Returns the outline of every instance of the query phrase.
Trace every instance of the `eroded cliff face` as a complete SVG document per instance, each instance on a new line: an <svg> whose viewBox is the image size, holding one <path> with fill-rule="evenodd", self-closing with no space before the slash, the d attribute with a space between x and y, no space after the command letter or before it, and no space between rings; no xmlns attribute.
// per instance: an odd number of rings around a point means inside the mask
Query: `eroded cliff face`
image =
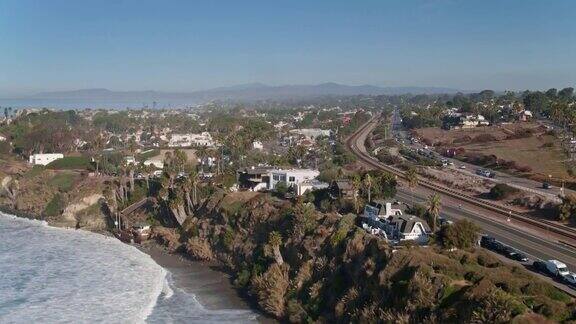
<svg viewBox="0 0 576 324"><path fill-rule="evenodd" d="M102 211L101 200L104 198L102 194L95 193L85 197L76 202L68 204L64 209L61 215L57 216L52 219L52 225L70 227L81 228L89 230L105 230L107 225L106 221L106 217Z"/></svg>
<svg viewBox="0 0 576 324"><path fill-rule="evenodd" d="M514 320L541 321L546 317L558 320L574 318L575 304L568 296L558 293L551 285L539 281L523 269L503 264L486 252L478 250L448 252L435 248L412 247L395 251L379 238L366 233L356 226L354 215L321 214L313 206L276 199L266 194L241 192L230 194L217 193L196 210L195 216L187 219L181 230L161 228L155 229L155 239L198 260L219 262L234 274L234 283L254 300L263 311L280 319L295 322L315 320L326 322L505 322Z"/></svg>
<svg viewBox="0 0 576 324"><path fill-rule="evenodd" d="M71 172L58 172L40 169L32 169L22 175L14 174L4 176L0 182L0 204L13 210L36 218L45 220L52 226L79 228L95 231L104 231L108 228L107 218L102 208L102 190L103 186L100 179L83 178Z"/></svg>

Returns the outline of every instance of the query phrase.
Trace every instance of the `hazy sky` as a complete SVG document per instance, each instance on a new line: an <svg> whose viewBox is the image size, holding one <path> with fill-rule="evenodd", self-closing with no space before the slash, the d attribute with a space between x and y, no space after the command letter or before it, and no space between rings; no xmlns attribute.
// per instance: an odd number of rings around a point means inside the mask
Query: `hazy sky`
<svg viewBox="0 0 576 324"><path fill-rule="evenodd" d="M42 91L101 87L116 90L147 90L186 91L253 82L273 84L311 84L327 82L389 86L443 86L464 89L516 89L576 86L576 1L486 0L482 1L432 0L363 1L311 0L152 1L2 0L0 4L0 95Z"/></svg>

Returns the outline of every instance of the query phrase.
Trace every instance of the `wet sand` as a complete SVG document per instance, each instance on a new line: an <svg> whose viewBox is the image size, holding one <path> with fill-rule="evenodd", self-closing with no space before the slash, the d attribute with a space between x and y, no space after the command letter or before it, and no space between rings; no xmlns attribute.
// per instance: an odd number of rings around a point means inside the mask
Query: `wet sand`
<svg viewBox="0 0 576 324"><path fill-rule="evenodd" d="M229 275L217 270L213 269L212 265L205 263L192 261L176 254L169 254L160 247L153 243L135 246L148 254L161 266L170 272L176 286L196 296L201 304L208 309L214 310L231 309L250 309L258 314L258 321L262 323L276 323L276 321L268 317L263 315L257 310L250 306L246 300L239 296L238 292L231 284Z"/></svg>

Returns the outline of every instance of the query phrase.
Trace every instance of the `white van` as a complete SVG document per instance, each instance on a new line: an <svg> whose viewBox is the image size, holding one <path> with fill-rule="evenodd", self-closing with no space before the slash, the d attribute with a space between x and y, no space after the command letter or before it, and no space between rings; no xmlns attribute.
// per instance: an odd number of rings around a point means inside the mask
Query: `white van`
<svg viewBox="0 0 576 324"><path fill-rule="evenodd" d="M555 276L562 277L563 277L569 274L569 270L565 264L557 260L549 260L547 261L546 262L546 267L549 273Z"/></svg>

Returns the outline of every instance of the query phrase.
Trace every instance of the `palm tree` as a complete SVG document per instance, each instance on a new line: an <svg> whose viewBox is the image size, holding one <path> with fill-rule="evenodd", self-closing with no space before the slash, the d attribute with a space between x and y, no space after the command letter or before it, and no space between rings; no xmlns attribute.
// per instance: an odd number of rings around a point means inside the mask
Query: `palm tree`
<svg viewBox="0 0 576 324"><path fill-rule="evenodd" d="M363 182L364 186L367 188L368 198L368 202L371 202L371 195L372 179L370 175L371 174L366 174L366 175Z"/></svg>
<svg viewBox="0 0 576 324"><path fill-rule="evenodd" d="M428 197L428 206L427 211L430 218L431 227L433 232L436 232L436 229L437 219L440 213L441 205L441 199L440 197L436 192Z"/></svg>
<svg viewBox="0 0 576 324"><path fill-rule="evenodd" d="M353 178L352 181L352 186L354 190L354 202L356 213L359 213L359 206L358 195L358 191L361 185L361 181L360 176L356 174Z"/></svg>
<svg viewBox="0 0 576 324"><path fill-rule="evenodd" d="M100 175L99 174L100 155L105 144L105 139L100 135L102 134L97 134L94 138L91 144L92 148L92 153L94 161L96 164L96 176Z"/></svg>
<svg viewBox="0 0 576 324"><path fill-rule="evenodd" d="M278 264L281 265L283 264L283 259L282 255L280 251L280 246L282 243L282 237L280 233L276 231L272 231L269 235L268 243L270 247L271 248L275 259Z"/></svg>
<svg viewBox="0 0 576 324"><path fill-rule="evenodd" d="M415 168L411 168L405 172L405 177L406 179L411 192L411 197L412 203L414 202L413 191L418 185L418 175Z"/></svg>

